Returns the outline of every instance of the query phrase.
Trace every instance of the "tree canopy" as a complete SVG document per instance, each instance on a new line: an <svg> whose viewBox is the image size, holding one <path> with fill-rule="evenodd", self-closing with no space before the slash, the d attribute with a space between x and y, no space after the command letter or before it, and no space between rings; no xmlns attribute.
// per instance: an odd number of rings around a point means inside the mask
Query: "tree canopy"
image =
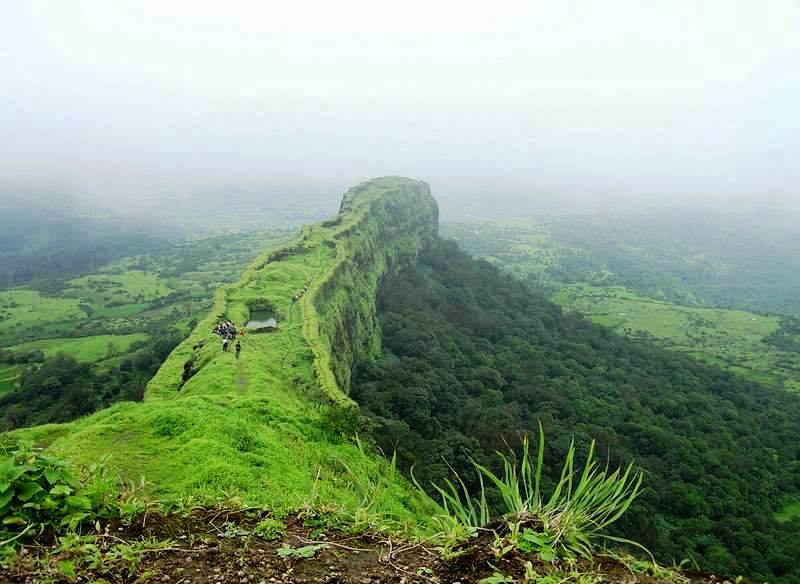
<svg viewBox="0 0 800 584"><path fill-rule="evenodd" d="M772 514L787 498L800 494L800 397L746 381L728 373L645 343L629 341L577 315L565 313L524 284L505 276L486 262L473 260L450 243L441 242L425 253L418 264L388 278L381 287L379 305L384 355L380 361L359 363L352 394L372 420L374 440L387 452L396 451L400 465L423 482L440 481L454 470L469 482L473 475L470 459L493 465L495 451L518 447L520 434L533 432L541 421L548 437L546 460L561 461L573 436L584 450L594 438L613 467L634 460L645 470L645 490L618 526L621 533L644 544L665 561L691 558L706 570L773 581L800 582L800 521L779 525ZM549 468L551 481L559 470Z"/></svg>

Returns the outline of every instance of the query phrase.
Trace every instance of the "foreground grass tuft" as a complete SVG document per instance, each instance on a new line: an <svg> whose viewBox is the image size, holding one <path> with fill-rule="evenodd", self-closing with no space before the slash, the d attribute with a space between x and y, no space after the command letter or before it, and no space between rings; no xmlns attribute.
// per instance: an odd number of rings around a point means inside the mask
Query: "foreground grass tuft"
<svg viewBox="0 0 800 584"><path fill-rule="evenodd" d="M558 482L549 497L543 494L541 484L544 456L544 435L540 424L538 449L535 461L531 456L528 438L523 438L521 459L518 464L514 458L501 454L503 474L497 475L483 465L473 462L480 480L480 493L476 498L470 494L463 480L457 476L457 485L448 481L444 487L433 485L441 498L441 512L437 519L441 528L440 537L449 551L464 535L473 536L489 525L493 515L488 505L485 486L487 481L495 486L500 494L503 506L499 511L503 536L498 536L497 547L502 552L504 546L535 554L549 562L558 557L590 557L600 546L600 542L611 541L641 547L636 543L609 535L604 531L625 513L639 493L643 478L641 471L634 471L632 462L627 468L612 470L601 468L595 458L595 445L593 441L580 474L576 471L575 460L576 447L574 441L570 445Z"/></svg>

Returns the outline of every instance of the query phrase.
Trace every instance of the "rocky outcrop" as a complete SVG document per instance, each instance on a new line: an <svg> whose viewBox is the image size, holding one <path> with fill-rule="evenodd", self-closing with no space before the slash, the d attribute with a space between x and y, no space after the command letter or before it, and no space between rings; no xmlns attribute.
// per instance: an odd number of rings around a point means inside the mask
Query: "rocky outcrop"
<svg viewBox="0 0 800 584"><path fill-rule="evenodd" d="M304 335L314 353L317 380L324 392L331 395L349 392L352 370L355 362L362 358L377 357L380 352L380 334L378 330L376 299L378 287L384 275L415 259L420 251L436 237L438 232L438 207L426 183L407 179L384 178L367 182L353 188L345 194L337 221L340 228L330 240L335 244L336 257L307 302Z"/></svg>

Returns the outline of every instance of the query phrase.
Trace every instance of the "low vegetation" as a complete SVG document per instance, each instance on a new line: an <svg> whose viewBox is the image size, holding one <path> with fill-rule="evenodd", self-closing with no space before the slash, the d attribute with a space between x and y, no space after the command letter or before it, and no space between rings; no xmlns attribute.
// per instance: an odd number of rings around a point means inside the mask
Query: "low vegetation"
<svg viewBox="0 0 800 584"><path fill-rule="evenodd" d="M448 479L445 486L432 485L440 496L443 513L437 517L439 524L447 528L437 534L445 543L444 553L462 553L453 547L463 544L464 537L453 539L452 534L460 532L472 538L493 524L494 547L500 550L518 549L522 552L536 554L541 561L553 562L558 558L591 558L601 547L600 542L606 540L639 545L607 534L605 530L625 513L639 493L643 477L640 472L634 472L632 463L623 471L599 470L592 444L581 471L575 467L576 448L574 442L570 445L559 479L551 493L545 493L541 487L544 467L544 435L540 425L538 451L535 461L530 457L528 438L523 438L520 462L512 457L501 455L502 473L498 475L480 464L473 462L480 486L478 496L473 496L462 479L457 477L458 486ZM489 507L485 485L489 481L499 492L502 504L499 511L492 511Z"/></svg>
<svg viewBox="0 0 800 584"><path fill-rule="evenodd" d="M564 465L562 479L553 494L540 491L544 439L541 435L535 464L524 449L520 466L504 456L505 476L501 478L476 465L476 469L503 488L508 497L505 514L477 525L464 519L470 495L443 491L443 505L428 503L438 522L402 523L385 505L395 484L391 471L378 481L369 470L348 468L354 498L338 507L319 506L313 487L297 510L276 514L260 508L208 508L199 499L148 502L134 486L122 487L102 463L77 471L66 461L19 443L0 461L0 514L5 538L0 544L0 573L13 582L34 578L36 582L79 581L79 576L101 582L139 582L168 579L172 575L203 578L213 574L217 581L240 582L243 577L268 577L296 572L312 575L303 581L326 581L332 570L347 571L347 577L409 578L425 581L526 582L605 582L613 571L630 574L629 581L638 582L636 574L657 576L657 582L689 582L679 573L633 557L601 555L594 542L604 527L622 515L636 495L642 475L599 470L590 455L581 473L574 466L574 448ZM461 535L454 537L452 528L438 532L436 525L462 525ZM363 461L370 458L357 440ZM711 582L706 576L693 582ZM241 505L233 498L227 503Z"/></svg>
<svg viewBox="0 0 800 584"><path fill-rule="evenodd" d="M66 528L74 531L81 523L110 515L116 507L116 483L107 476L103 467L95 465L81 473L64 460L34 449L25 442L15 445L14 450L5 453L0 462L0 547L14 543L24 543L24 537L35 538L47 530Z"/></svg>

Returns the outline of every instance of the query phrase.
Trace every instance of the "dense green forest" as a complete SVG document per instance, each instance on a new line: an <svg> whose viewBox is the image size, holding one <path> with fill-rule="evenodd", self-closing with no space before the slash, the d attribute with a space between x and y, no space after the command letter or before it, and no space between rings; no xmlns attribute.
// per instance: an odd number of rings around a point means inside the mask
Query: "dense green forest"
<svg viewBox="0 0 800 584"><path fill-rule="evenodd" d="M491 463L494 451L517 446L520 434L533 431L541 421L549 438L545 460L562 460L573 435L584 450L594 438L613 466L634 460L646 471L645 490L620 524L621 533L643 543L663 560L689 560L718 573L750 575L759 581L800 582L800 519L777 524L772 513L800 490L800 400L796 395L751 383L729 373L648 344L635 343L555 305L486 262L473 260L450 243L443 243L426 253L418 265L384 281L380 295L380 314L385 355L379 362L360 363L352 395L370 415L373 439L387 452L396 452L401 466L425 483L450 476L451 468L472 482L470 459Z"/></svg>
<svg viewBox="0 0 800 584"><path fill-rule="evenodd" d="M16 389L0 395L0 427L7 429L40 424L69 421L121 400L141 401L147 383L173 349L185 337L180 331L170 327L152 330L152 339L134 342L115 368L93 368L91 363L77 361L74 357L60 353L37 364L31 362L23 370Z"/></svg>
<svg viewBox="0 0 800 584"><path fill-rule="evenodd" d="M500 222L444 224L441 231L469 252L492 263L548 294L552 301L632 339L644 340L723 368L757 382L777 386L794 392L800 389L800 329L793 324L799 268L793 244L797 235L797 225L762 213L749 216L698 211L681 213L584 215L542 217Z"/></svg>

